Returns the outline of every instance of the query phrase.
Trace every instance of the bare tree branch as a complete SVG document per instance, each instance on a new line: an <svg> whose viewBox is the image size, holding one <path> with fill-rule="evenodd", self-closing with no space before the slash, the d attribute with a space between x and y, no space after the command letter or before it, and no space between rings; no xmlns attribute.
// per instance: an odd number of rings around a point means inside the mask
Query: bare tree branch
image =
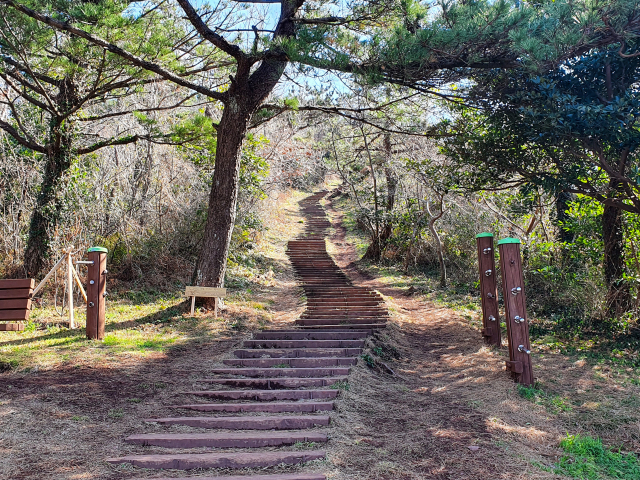
<svg viewBox="0 0 640 480"><path fill-rule="evenodd" d="M31 141L21 136L19 132L12 126L8 123L0 119L0 129L5 131L21 145L27 148L37 152L45 154L47 152L46 148Z"/></svg>
<svg viewBox="0 0 640 480"><path fill-rule="evenodd" d="M189 0L177 0L178 3L184 11L188 18L191 24L195 27L199 34L210 42L215 46L229 55L239 60L246 57L245 53L241 50L239 46L229 43L226 39L209 28L190 3Z"/></svg>

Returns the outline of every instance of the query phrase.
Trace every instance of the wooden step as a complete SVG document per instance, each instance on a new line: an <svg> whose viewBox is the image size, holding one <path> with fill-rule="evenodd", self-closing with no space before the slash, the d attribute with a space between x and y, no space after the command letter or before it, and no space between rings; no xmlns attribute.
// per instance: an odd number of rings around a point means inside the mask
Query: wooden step
<svg viewBox="0 0 640 480"><path fill-rule="evenodd" d="M300 319L336 319L344 321L354 319L386 318L390 317L384 309L378 309L380 310L365 312L357 312L337 311L333 312L327 311L320 311L308 310L305 314L301 315Z"/></svg>
<svg viewBox="0 0 640 480"><path fill-rule="evenodd" d="M224 359L223 364L242 367L258 367L269 368L287 366L297 368L312 368L338 366L351 366L357 364L357 358L353 357L310 357L306 358L260 358L238 359Z"/></svg>
<svg viewBox="0 0 640 480"><path fill-rule="evenodd" d="M234 355L239 358L298 358L321 357L358 357L362 352L362 348L316 348L300 349L293 348L289 349L240 349L234 351ZM337 327L331 326L335 329Z"/></svg>
<svg viewBox="0 0 640 480"><path fill-rule="evenodd" d="M349 377L343 376L338 377L306 378L283 377L279 378L225 378L201 379L204 382L235 387L239 387L270 390L275 389L286 389L308 387L321 387L330 386L340 382L346 382Z"/></svg>
<svg viewBox="0 0 640 480"><path fill-rule="evenodd" d="M315 330L320 329L325 329L329 330L334 329L355 329L368 328L370 336L373 332L373 330L379 329L386 328L387 324L385 323L363 324L350 324L346 324L334 325L312 325L308 326L304 325L299 325L298 328L303 329Z"/></svg>
<svg viewBox="0 0 640 480"><path fill-rule="evenodd" d="M282 464L293 465L325 458L325 451L298 451L294 452L278 451L277 452L235 453L237 452L220 453L186 454L134 455L107 459L110 464L123 464L128 463L134 466L150 469L170 469L187 470L199 468L227 468L231 469L248 468L261 468L274 466Z"/></svg>
<svg viewBox="0 0 640 480"><path fill-rule="evenodd" d="M166 425L184 425L193 427L213 429L248 430L288 430L312 428L316 426L324 426L328 425L330 421L330 417L325 415L302 415L300 416L240 416L218 417L174 417L151 419L143 420L146 422L158 423Z"/></svg>
<svg viewBox="0 0 640 480"><path fill-rule="evenodd" d="M132 435L126 438L124 442L148 446L156 446L168 448L192 448L201 447L224 448L257 448L290 445L301 442L327 443L326 433L276 432L227 432L225 433L180 433L176 434L164 433L142 434Z"/></svg>
<svg viewBox="0 0 640 480"><path fill-rule="evenodd" d="M270 348L360 348L364 347L364 340L259 340L248 340L243 342L243 346L247 348L261 348L265 349ZM350 322L354 324L358 322Z"/></svg>
<svg viewBox="0 0 640 480"><path fill-rule="evenodd" d="M211 373L222 375L237 375L247 377L278 377L313 378L342 376L348 375L350 372L350 367L327 367L305 368L216 368L211 370Z"/></svg>
<svg viewBox="0 0 640 480"><path fill-rule="evenodd" d="M265 401L292 400L305 400L332 399L336 398L339 392L335 389L317 390L275 390L261 391L239 390L234 391L230 390L224 390L214 391L210 390L204 391L197 391L185 392L189 394L221 400L242 400Z"/></svg>
<svg viewBox="0 0 640 480"><path fill-rule="evenodd" d="M366 331L344 332L329 332L295 331L264 331L254 334L253 339L266 340L299 340L303 339L310 340L357 340L366 338L368 334Z"/></svg>
<svg viewBox="0 0 640 480"><path fill-rule="evenodd" d="M303 473L299 474L288 474L266 475L257 475L210 477L171 477L172 478L165 477L159 478L155 477L151 480L194 480L194 478L197 480L326 480L326 476L321 474L306 474ZM131 479L132 480L149 480L148 476L147 478Z"/></svg>
<svg viewBox="0 0 640 480"><path fill-rule="evenodd" d="M207 411L233 413L258 412L271 413L300 412L308 412L329 411L334 409L334 402L309 402L297 401L299 402L251 403L241 403L223 404L219 403L209 404L205 403L199 404L192 404L171 406L170 408L195 410L198 411Z"/></svg>
<svg viewBox="0 0 640 480"><path fill-rule="evenodd" d="M360 325L367 325L379 323L383 323L386 319L377 317L372 317L368 318L360 318L336 319L328 318L300 319L295 321L297 325L311 326L318 325L331 325L335 326L347 324ZM364 340L361 345L364 346ZM262 348L268 348L267 346Z"/></svg>

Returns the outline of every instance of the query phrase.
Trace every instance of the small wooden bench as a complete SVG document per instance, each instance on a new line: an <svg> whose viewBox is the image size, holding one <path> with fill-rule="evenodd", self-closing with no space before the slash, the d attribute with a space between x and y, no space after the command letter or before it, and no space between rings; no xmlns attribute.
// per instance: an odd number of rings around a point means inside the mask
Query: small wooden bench
<svg viewBox="0 0 640 480"><path fill-rule="evenodd" d="M185 296L191 297L191 310L190 312L192 316L195 311L195 301L196 297L217 298L224 298L226 295L226 289L224 288L203 287L197 286L187 286L185 292ZM215 302L214 311L214 318L217 318L217 302Z"/></svg>
<svg viewBox="0 0 640 480"><path fill-rule="evenodd" d="M24 321L28 320L30 312L32 294L34 287L34 279L5 279L0 281L0 321L16 321L20 323L0 323L0 331L20 331L24 330Z"/></svg>

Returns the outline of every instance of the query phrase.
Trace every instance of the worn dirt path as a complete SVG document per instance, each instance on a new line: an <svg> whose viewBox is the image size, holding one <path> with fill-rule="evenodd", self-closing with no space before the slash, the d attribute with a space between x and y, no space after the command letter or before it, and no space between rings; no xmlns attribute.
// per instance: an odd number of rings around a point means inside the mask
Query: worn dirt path
<svg viewBox="0 0 640 480"><path fill-rule="evenodd" d="M485 347L479 332L453 311L415 297L404 297L401 290L391 288L357 269L355 246L348 244L339 213L327 205L334 230L327 247L335 261L358 287L381 293L391 314L387 327L365 340L363 354L367 356L350 369L348 384L341 383L336 400L306 399L301 402L333 403L333 410L310 413L309 417L329 417L329 424L296 431L286 429L288 444L302 431L311 436L293 445L259 447L267 453L296 452L290 458L304 459L311 452L323 452L319 459L309 463L233 470L201 468L187 471L189 478L273 475L272 480L323 478L332 480L505 479L543 479L562 478L539 467L552 464L562 454L557 446L568 426L550 417L545 409L521 398L505 371L503 352ZM216 369L241 366L232 351L244 350L250 335L227 332L213 341L188 343L141 363L128 362L119 369L81 366L34 374L3 374L0 386L0 409L2 416L0 479L86 479L183 478L186 471L172 469L161 472L133 467L128 462L115 466L104 463L105 458L170 451L170 447L148 447L122 442L130 435L212 433L210 428L141 422L145 419L177 416L171 405L192 403L217 404L205 397L198 401L187 391L203 389L202 378L221 376ZM270 308L274 316L267 328L285 329L302 311L301 290L292 284L287 265L284 286L277 286L260 294L274 301ZM567 388L588 384L586 368L559 357L540 359L538 375L552 379L552 372L561 368ZM295 412L266 412L251 412L258 417L299 415ZM195 447L182 452L220 451L214 447ZM211 416L211 412L195 410L186 416ZM259 403L255 398L218 403ZM243 453L256 452L254 447L227 450ZM268 363L277 356L261 356L254 359ZM225 417L247 416L245 412L228 412ZM273 403L298 403L300 399L278 400ZM237 312L232 308L225 314L231 319ZM268 431L274 440L282 431ZM301 387L296 392L326 387ZM246 390L235 387L223 387L219 390ZM223 429L216 433L231 434L233 430ZM268 388L265 392L288 391Z"/></svg>

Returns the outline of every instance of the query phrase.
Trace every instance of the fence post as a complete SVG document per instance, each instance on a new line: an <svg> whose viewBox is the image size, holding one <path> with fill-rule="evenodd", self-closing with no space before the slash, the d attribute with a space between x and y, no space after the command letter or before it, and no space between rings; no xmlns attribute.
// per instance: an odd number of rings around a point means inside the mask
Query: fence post
<svg viewBox="0 0 640 480"><path fill-rule="evenodd" d="M73 295L73 291L74 281L73 274L74 268L72 256L73 247L69 247L69 248L66 254L67 264L67 306L69 314L69 329L75 329L74 314Z"/></svg>
<svg viewBox="0 0 640 480"><path fill-rule="evenodd" d="M501 346L501 334L497 292L497 274L495 266L495 257L493 241L493 233L481 233L476 236L477 242L480 284L481 298L483 317L483 325L482 334L486 342L492 345Z"/></svg>
<svg viewBox="0 0 640 480"><path fill-rule="evenodd" d="M105 315L106 277L107 249L100 247L93 247L88 250L88 258L89 262L93 262L88 265L87 284L87 311L86 332L87 338L100 340L104 339L105 331Z"/></svg>
<svg viewBox="0 0 640 480"><path fill-rule="evenodd" d="M505 238L498 242L503 289L510 361L506 362L508 369L519 383L527 385L532 385L534 381L530 353L530 345L523 274L520 251L520 240L513 238Z"/></svg>

